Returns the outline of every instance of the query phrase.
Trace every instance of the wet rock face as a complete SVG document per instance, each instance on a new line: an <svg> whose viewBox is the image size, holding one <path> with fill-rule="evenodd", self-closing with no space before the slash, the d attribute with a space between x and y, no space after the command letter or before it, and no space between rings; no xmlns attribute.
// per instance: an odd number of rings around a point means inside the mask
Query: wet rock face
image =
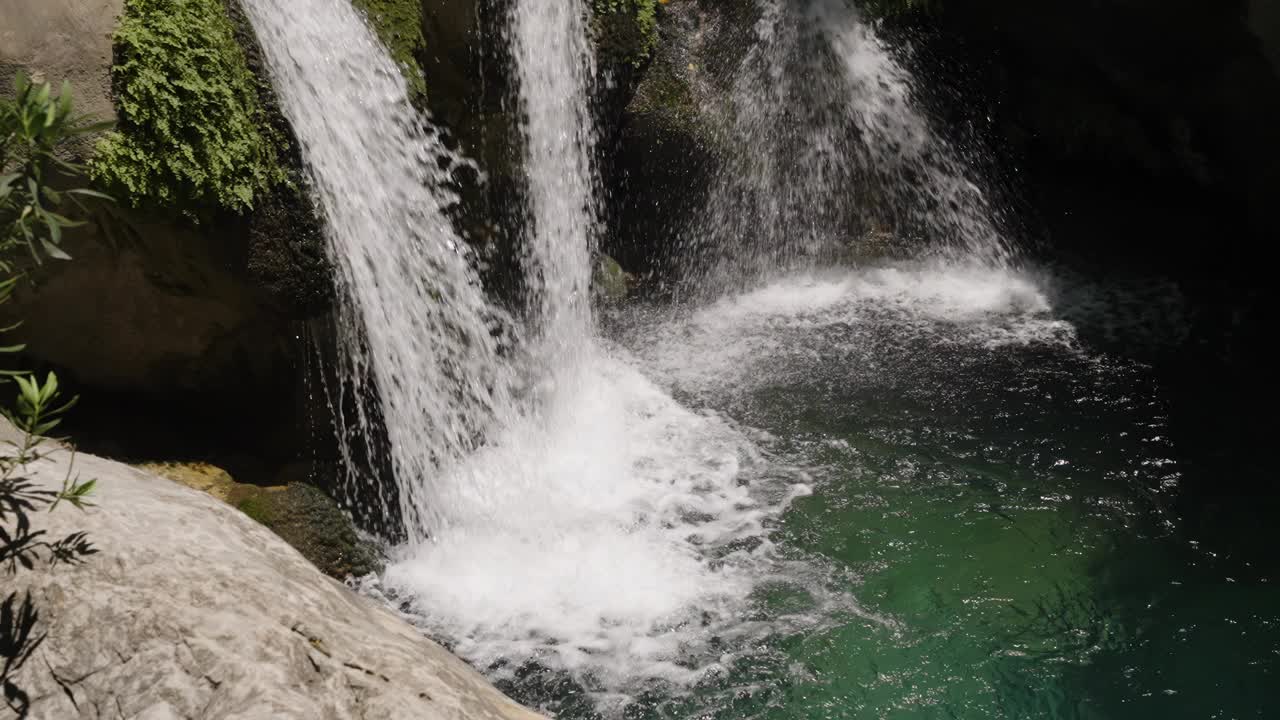
<svg viewBox="0 0 1280 720"><path fill-rule="evenodd" d="M1111 195L1118 206L1143 211L1163 206L1219 215L1210 225L1230 220L1233 230L1258 236L1276 231L1276 218L1258 209L1280 179L1280 150L1275 128L1280 126L1280 19L1269 3L1240 0L1210 4L1184 0L1165 2L1144 0L1086 5L1066 2L1020 3L1009 0L983 0L965 4L942 1L931 13L889 19L889 28L920 51L914 63L949 127L974 127L1020 170L1015 182L1045 195L1080 195L1046 210L1051 214Z"/></svg>
<svg viewBox="0 0 1280 720"><path fill-rule="evenodd" d="M1005 0L944 3L938 13L911 21L904 37L923 39L916 65L940 99L941 119L949 128L972 127L1002 159L997 168L1028 207L1028 236L1049 257L1081 258L1102 268L1129 265L1173 277L1191 298L1197 320L1195 334L1211 346L1219 341L1240 346L1239 356L1260 355L1273 313L1271 282L1255 259L1267 255L1280 231L1280 216L1270 210L1280 177L1280 22L1275 3L1234 0L1210 4L1186 0L1082 4L1057 1L1031 4ZM959 88L952 98L937 89Z"/></svg>
<svg viewBox="0 0 1280 720"><path fill-rule="evenodd" d="M332 306L335 292L332 276L333 271L326 253L326 240L314 206L304 194L290 189L281 189L262 199L255 211L247 217L230 220L232 233L244 238L244 269L248 282L266 294L273 312L287 319L311 318L327 312Z"/></svg>
<svg viewBox="0 0 1280 720"><path fill-rule="evenodd" d="M324 576L280 538L244 514L210 496L140 470L81 454L75 464L82 477L98 479L93 509L39 513L32 522L60 536L83 529L101 552L79 567L38 568L18 574L5 590L30 591L40 611L41 629L48 632L37 662L29 662L16 680L33 697L32 718L65 718L81 716L291 718L439 718L443 720L536 720L537 716L506 699L479 675L390 612ZM60 487L70 453L62 452L31 467L40 485Z"/></svg>
<svg viewBox="0 0 1280 720"><path fill-rule="evenodd" d="M686 233L705 206L708 190L724 156L717 125L722 120L712 108L723 105L733 70L748 46L753 15L743 0L723 2L693 0L660 6L657 16L657 39L645 64L626 79L633 84L621 88L619 109L603 118L602 131L606 158L604 171L609 232L603 248L629 270L642 276L641 282L671 276L682 259Z"/></svg>

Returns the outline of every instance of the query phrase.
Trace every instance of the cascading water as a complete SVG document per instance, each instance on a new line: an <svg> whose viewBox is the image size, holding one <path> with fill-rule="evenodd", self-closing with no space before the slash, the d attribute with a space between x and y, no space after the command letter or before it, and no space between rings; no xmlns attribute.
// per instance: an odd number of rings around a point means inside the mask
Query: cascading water
<svg viewBox="0 0 1280 720"><path fill-rule="evenodd" d="M400 70L348 0L245 0L244 6L267 59L283 111L295 131L323 217L340 298L339 330L344 379L355 396L355 403L335 402L339 412L355 407L355 417L340 417L345 444L378 445L372 439L385 427L391 464L399 488L397 508L382 508L403 518L410 542L419 543L445 521L449 487L429 481L468 455L511 405L512 370L500 358L494 325L502 319L487 301L466 258L467 248L444 213L452 198L438 160L448 154L411 104ZM371 416L366 398L377 398L381 422Z"/></svg>
<svg viewBox="0 0 1280 720"><path fill-rule="evenodd" d="M463 656L506 677L528 664L569 673L604 697L623 695L658 677L685 686L719 661L720 653L709 650L708 626L730 635L756 581L772 561L764 527L804 486L783 472L757 478L764 459L751 440L719 415L689 411L644 377L629 354L595 336L589 297L591 258L597 230L593 131L589 101L594 64L587 35L587 3L517 0L511 4L508 32L523 119L528 215L526 234L530 324L525 350L531 361L519 371L527 382L520 412L508 411L473 455L431 479L449 489L443 522L424 546L408 548L388 570L381 587L409 601L412 614L431 631L449 638Z"/></svg>
<svg viewBox="0 0 1280 720"><path fill-rule="evenodd" d="M444 212L451 199L436 161L446 153L412 109L399 71L347 0L247 1L246 5L286 114L298 137L324 217L343 304L339 323L346 354L344 377L359 401L372 394L380 416L357 414L345 431L374 436L384 424L400 502L409 537L380 586L406 600L424 627L453 641L460 653L481 665L532 661L594 678L601 690L617 691L656 676L685 684L701 670L681 663L684 652L706 643L704 623L727 625L736 616L769 553L762 526L795 491L782 487L763 498L750 478L761 457L751 442L722 417L687 410L645 379L624 354L608 350L592 337L586 287L594 221L587 98L590 68L581 6L532 0L517 2L511 18L528 133L526 141L531 222L528 263L534 282L532 331L525 353L503 352L493 337L497 312L488 305Z"/></svg>
<svg viewBox="0 0 1280 720"><path fill-rule="evenodd" d="M590 259L596 240L596 185L591 156L595 146L595 133L588 106L588 88L595 67L583 25L585 8L577 2L525 2L512 3L508 41L512 44L519 89L519 106L525 115L524 140L531 227L528 231L527 265L531 290L530 305L539 310L539 339L556 371L572 370L592 337L589 297Z"/></svg>
<svg viewBox="0 0 1280 720"><path fill-rule="evenodd" d="M728 628L739 614L770 553L763 526L802 486L753 478L762 457L751 441L720 416L689 411L647 380L622 350L605 347L593 334L587 297L590 253L595 226L588 92L591 70L582 5L521 0L512 6L510 31L524 112L530 223L527 264L531 275L533 324L528 351L534 362L524 368L531 390L524 412L508 412L471 457L431 479L448 489L449 504L429 543L404 549L382 579L381 588L409 601L410 613L430 631L450 639L461 655L503 677L531 663L573 675L605 697L631 691L657 677L682 686L695 680L720 653L687 662L709 643L706 627Z"/></svg>
<svg viewBox="0 0 1280 720"><path fill-rule="evenodd" d="M710 199L707 216L690 244L707 256L692 282L716 294L750 285L764 274L816 268L857 254L864 245L893 245L892 252L997 266L1006 263L1010 251L996 223L997 212L949 143L937 134L915 103L915 81L847 0L758 0L755 42L727 80L732 89L725 100L703 110L708 117L726 118L717 131L720 146L730 148ZM871 254L886 250L873 246Z"/></svg>

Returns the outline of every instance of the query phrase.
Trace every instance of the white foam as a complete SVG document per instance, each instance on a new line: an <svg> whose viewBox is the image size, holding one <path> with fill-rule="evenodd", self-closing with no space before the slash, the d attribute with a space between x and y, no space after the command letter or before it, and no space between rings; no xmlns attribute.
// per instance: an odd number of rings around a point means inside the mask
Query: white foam
<svg viewBox="0 0 1280 720"><path fill-rule="evenodd" d="M387 569L385 584L416 599L414 610L428 628L456 641L458 652L483 668L502 659L515 664L531 659L570 672L614 693L655 678L686 685L707 668L695 658L714 629L739 619L757 582L769 577L770 546L763 538L765 525L803 485L767 487L756 472L763 462L760 450L723 418L685 409L618 355L597 350L573 390L561 393L546 410L513 427L445 482L474 492L458 492L443 526L429 543ZM728 550L727 544L746 537L762 538L749 549Z"/></svg>
<svg viewBox="0 0 1280 720"><path fill-rule="evenodd" d="M866 333L890 334L900 344L927 337L931 342L988 348L1043 345L1072 350L1076 343L1075 327L1056 316L1043 280L1034 274L1005 267L929 262L916 262L777 278L759 289L722 299L680 319L636 320L629 342L659 377L687 392L734 386L738 392L772 382L781 373L780 361L788 359L815 360L819 355L840 352L838 345L864 343ZM838 339L822 331L830 329L842 332Z"/></svg>

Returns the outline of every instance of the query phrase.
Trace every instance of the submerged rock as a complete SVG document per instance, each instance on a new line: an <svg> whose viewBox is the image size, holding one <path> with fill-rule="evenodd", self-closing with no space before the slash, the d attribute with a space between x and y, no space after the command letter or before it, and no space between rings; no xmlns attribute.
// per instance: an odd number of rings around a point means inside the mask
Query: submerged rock
<svg viewBox="0 0 1280 720"><path fill-rule="evenodd" d="M78 567L40 565L6 582L6 589L30 590L40 612L40 627L49 636L16 681L31 694L33 718L64 718L85 716L239 718L419 718L502 720L536 720L538 716L504 697L476 672L384 608L320 573L300 553L250 518L210 496L144 471L95 457L76 456L75 473L98 481L93 507L82 513L66 507L32 517L34 525L57 536L83 529L101 553ZM68 471L70 452L60 452L29 467L39 485L58 488Z"/></svg>

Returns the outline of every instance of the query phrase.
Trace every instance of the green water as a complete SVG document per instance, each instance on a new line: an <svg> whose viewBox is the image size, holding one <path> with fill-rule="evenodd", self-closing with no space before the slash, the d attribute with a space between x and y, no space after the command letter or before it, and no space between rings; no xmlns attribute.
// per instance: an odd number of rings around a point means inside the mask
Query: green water
<svg viewBox="0 0 1280 720"><path fill-rule="evenodd" d="M1232 554L1232 546L1198 537L1204 530L1186 512L1185 455L1170 432L1170 399L1150 365L1083 340L1068 348L1050 343L983 344L958 340L953 328L879 309L855 320L839 315L767 324L773 340L746 383L681 388L686 403L709 407L771 436L768 449L776 466L804 467L815 492L792 503L771 533L784 557L822 569L818 583L765 582L743 623L805 618L743 644L726 636L724 669L679 693L657 685L625 706L623 718L1035 718L1070 719L1259 718L1280 716L1280 586L1256 563ZM569 680L535 672L504 687L519 698L564 717L597 717L603 713Z"/></svg>

